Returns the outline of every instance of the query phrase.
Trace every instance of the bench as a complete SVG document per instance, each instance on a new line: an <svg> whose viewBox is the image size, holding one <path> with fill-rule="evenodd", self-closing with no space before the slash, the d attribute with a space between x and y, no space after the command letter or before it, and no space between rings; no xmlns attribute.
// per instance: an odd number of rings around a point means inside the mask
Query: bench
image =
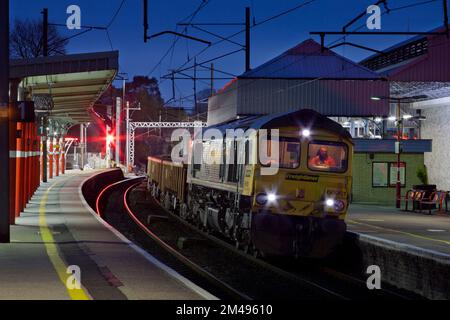
<svg viewBox="0 0 450 320"><path fill-rule="evenodd" d="M419 202L419 212L423 212L423 207L424 205L428 205L428 214L431 215L431 211L434 210L433 207L434 205L436 210L440 213L445 213L443 205L447 198L448 194L448 192L444 191L435 191L428 197L423 197Z"/></svg>
<svg viewBox="0 0 450 320"><path fill-rule="evenodd" d="M417 206L424 197L425 195L425 191L419 190L407 190L405 197L401 196L399 200L405 202L405 207L404 211L408 212L409 211L415 212L417 208ZM412 205L412 210L408 210L409 204L410 201Z"/></svg>

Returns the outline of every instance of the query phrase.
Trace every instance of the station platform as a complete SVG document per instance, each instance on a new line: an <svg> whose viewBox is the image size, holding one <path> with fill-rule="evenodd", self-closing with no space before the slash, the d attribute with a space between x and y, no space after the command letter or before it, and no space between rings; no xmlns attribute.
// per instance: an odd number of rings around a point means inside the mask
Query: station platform
<svg viewBox="0 0 450 320"><path fill-rule="evenodd" d="M352 204L347 219L348 232L344 242L347 252L347 256L360 273L366 276L368 266L376 266L380 268L382 281L417 294L427 299L444 300L450 299L450 279L448 275L450 268L450 215L431 215L401 211L395 208Z"/></svg>
<svg viewBox="0 0 450 320"><path fill-rule="evenodd" d="M41 186L21 216L11 228L11 244L0 244L0 300L159 300L193 300L214 299L216 298L130 242L100 219L87 204L81 194L81 186L84 181L99 172L74 172L56 178ZM76 288L72 275L77 266L80 272L81 288Z"/></svg>
<svg viewBox="0 0 450 320"><path fill-rule="evenodd" d="M393 207L387 207L368 205L364 205L352 204L347 219L348 231L386 240L431 252L450 256L450 215L439 215L435 214L429 215L413 212L407 212L399 210Z"/></svg>

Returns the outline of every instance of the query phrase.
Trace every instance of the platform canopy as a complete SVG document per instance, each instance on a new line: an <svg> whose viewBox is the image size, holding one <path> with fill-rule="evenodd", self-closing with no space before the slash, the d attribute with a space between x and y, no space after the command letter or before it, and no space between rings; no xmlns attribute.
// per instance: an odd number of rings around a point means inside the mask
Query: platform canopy
<svg viewBox="0 0 450 320"><path fill-rule="evenodd" d="M118 71L118 51L106 52L57 56L11 61L10 79L17 84L19 100L34 100L37 113L49 111L49 118L61 123L75 124L92 122L91 114L95 103L111 84Z"/></svg>
<svg viewBox="0 0 450 320"><path fill-rule="evenodd" d="M431 99L438 99L445 98L450 96L450 45L449 36L441 35L431 35L425 36L421 35L407 40L386 49L380 54L376 54L362 61L362 65L379 74L388 78L390 83L391 97L406 97L424 95ZM444 32L446 28L440 27L429 31L433 33L440 32Z"/></svg>

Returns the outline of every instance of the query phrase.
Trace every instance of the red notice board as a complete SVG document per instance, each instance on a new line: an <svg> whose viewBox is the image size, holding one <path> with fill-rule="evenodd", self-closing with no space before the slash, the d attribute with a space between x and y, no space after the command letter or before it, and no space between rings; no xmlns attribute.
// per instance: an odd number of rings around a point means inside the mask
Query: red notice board
<svg viewBox="0 0 450 320"><path fill-rule="evenodd" d="M389 186L392 187L396 187L397 182L398 164L397 162L391 162L389 167ZM401 161L400 166L400 176L401 186L404 187L406 186L406 163Z"/></svg>

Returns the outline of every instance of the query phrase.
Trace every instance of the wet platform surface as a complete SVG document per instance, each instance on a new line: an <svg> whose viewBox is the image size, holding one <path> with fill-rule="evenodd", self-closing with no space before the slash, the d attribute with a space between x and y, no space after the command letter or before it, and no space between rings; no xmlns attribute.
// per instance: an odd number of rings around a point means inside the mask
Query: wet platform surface
<svg viewBox="0 0 450 320"><path fill-rule="evenodd" d="M70 172L64 176L56 178L41 186L15 225L11 227L11 244L0 244L0 299L17 300L33 300L37 299L52 300L112 300L167 299L171 300L188 299L215 299L211 295L132 244L99 219L87 205L81 195L80 186L85 180L99 172L82 173L78 172ZM78 282L73 274L80 275L81 287L77 287Z"/></svg>
<svg viewBox="0 0 450 320"><path fill-rule="evenodd" d="M429 251L450 256L450 214L441 214L433 213L431 216L424 213L404 212L392 207L383 207L368 205L363 205L353 204L350 208L347 218L348 230L355 233L362 234L406 245L412 246Z"/></svg>

